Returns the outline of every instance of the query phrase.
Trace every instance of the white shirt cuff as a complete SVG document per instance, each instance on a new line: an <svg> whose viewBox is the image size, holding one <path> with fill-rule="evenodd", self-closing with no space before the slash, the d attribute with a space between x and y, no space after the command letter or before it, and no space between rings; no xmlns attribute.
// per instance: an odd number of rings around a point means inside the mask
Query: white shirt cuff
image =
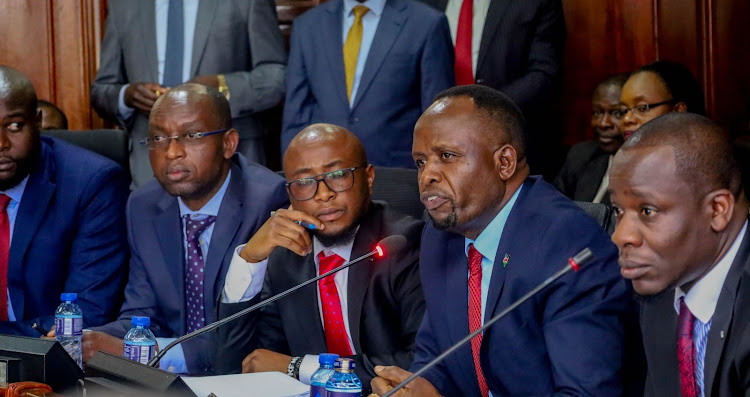
<svg viewBox="0 0 750 397"><path fill-rule="evenodd" d="M178 344L168 351L160 361L159 365L160 369L173 373L183 374L188 372L183 350L181 344ZM165 348L169 343L173 342L176 338L156 338L158 345L161 349Z"/></svg>
<svg viewBox="0 0 750 397"><path fill-rule="evenodd" d="M222 303L238 303L247 301L251 299L261 291L265 273L268 262L268 258L258 263L251 263L244 260L239 254L245 246L245 244L236 247L226 275L222 298Z"/></svg>
<svg viewBox="0 0 750 397"><path fill-rule="evenodd" d="M309 386L311 382L311 377L314 373L319 367L319 355L305 355L302 360L299 370L299 381Z"/></svg>
<svg viewBox="0 0 750 397"><path fill-rule="evenodd" d="M124 96L125 90L129 87L129 83L122 86L118 96L118 111L119 115L122 120L126 120L130 118L134 112L135 109L127 106L124 101Z"/></svg>

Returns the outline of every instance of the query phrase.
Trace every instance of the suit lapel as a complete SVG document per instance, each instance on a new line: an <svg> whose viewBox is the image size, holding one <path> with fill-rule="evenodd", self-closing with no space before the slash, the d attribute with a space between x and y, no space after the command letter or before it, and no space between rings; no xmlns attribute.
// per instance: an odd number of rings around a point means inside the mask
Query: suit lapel
<svg viewBox="0 0 750 397"><path fill-rule="evenodd" d="M496 31L502 22L502 18L504 14L511 2L511 0L490 0L490 4L488 9L481 40L476 70L480 70L482 65L488 54L491 45L498 46L506 45L500 40L492 40Z"/></svg>
<svg viewBox="0 0 750 397"><path fill-rule="evenodd" d="M151 77L151 81L155 82L159 82L158 77L158 61L156 43L156 27L155 6L153 1L144 1L140 3L140 17L138 19L141 26L140 30L142 37L141 41L144 52L144 59L146 64L149 69Z"/></svg>
<svg viewBox="0 0 750 397"><path fill-rule="evenodd" d="M366 93L374 78L388 54L396 39L397 39L407 17L404 11L407 5L401 0L387 0L386 4L383 10L365 65L359 84L352 110L356 108Z"/></svg>
<svg viewBox="0 0 750 397"><path fill-rule="evenodd" d="M324 56L328 60L331 73L335 85L334 90L341 100L348 108L349 104L347 97L346 82L343 55L343 39L342 35L343 17L343 0L336 2L331 2L331 5L326 4L321 6L327 7L327 12L325 22L318 27L322 30L323 42L328 44L319 47L325 52Z"/></svg>
<svg viewBox="0 0 750 397"><path fill-rule="evenodd" d="M185 318L184 303L185 299L184 284L185 261L184 256L184 238L183 227L180 215L179 206L176 198L165 194L158 206L163 211L152 220L158 239L158 243L162 253L161 262L164 265L163 272L164 279L171 279L172 283L173 296L176 296L177 305L182 308L181 312L180 329L175 331L181 335L185 333ZM153 258L154 263L158 263L158 258ZM158 269L154 266L154 270Z"/></svg>
<svg viewBox="0 0 750 397"><path fill-rule="evenodd" d="M195 77L203 55L213 22L217 5L217 1L213 0L201 0L198 7L196 23L194 28L193 47L191 63L190 76Z"/></svg>

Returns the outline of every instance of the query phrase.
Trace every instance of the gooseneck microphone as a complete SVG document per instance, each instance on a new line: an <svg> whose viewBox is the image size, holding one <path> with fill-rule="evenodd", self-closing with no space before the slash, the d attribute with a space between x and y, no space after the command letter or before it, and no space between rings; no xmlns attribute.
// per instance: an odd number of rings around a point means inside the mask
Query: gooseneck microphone
<svg viewBox="0 0 750 397"><path fill-rule="evenodd" d="M573 257L568 259L568 262L565 267L545 280L536 287L517 300L500 313L492 318L479 328L465 337L407 378L382 396L383 397L389 397L415 379L440 362L476 336L491 326L500 319L563 275L571 270L579 271L580 267L588 263L594 259L593 253L589 248L585 248Z"/></svg>
<svg viewBox="0 0 750 397"><path fill-rule="evenodd" d="M160 360L170 349L179 344L200 335L211 331L223 325L246 315L266 305L284 297L308 285L371 257L375 256L380 258L387 254L397 252L405 248L407 244L407 239L402 235L391 235L381 240L372 251L364 255L323 274L311 279L262 301L248 308L206 326L176 339L158 352L147 364L152 367L157 366Z"/></svg>

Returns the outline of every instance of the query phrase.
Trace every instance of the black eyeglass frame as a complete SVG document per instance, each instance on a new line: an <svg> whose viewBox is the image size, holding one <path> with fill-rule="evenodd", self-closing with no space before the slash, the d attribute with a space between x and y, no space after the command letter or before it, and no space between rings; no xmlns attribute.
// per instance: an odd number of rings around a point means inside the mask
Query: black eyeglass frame
<svg viewBox="0 0 750 397"><path fill-rule="evenodd" d="M361 166L351 167L334 170L319 174L303 178L296 179L285 183L285 186L287 191L291 197L298 201L306 201L314 198L318 190L320 182L323 182L329 190L338 193L344 192L349 190L353 187L355 180L355 170L363 168L368 168L366 164ZM340 190L336 190L331 187L326 180L326 176L340 171L345 171L351 173L351 184L346 188ZM295 196L292 191L291 185L304 180L315 180L315 190L309 198L301 199Z"/></svg>
<svg viewBox="0 0 750 397"><path fill-rule="evenodd" d="M622 119L627 113L632 112L635 114L637 113L632 111L636 110L638 108L645 107L645 111L638 110L637 114L644 114L657 107L669 104L674 104L677 102L674 98L669 100L650 104L640 104L629 108L625 108L619 109L612 115L618 119Z"/></svg>

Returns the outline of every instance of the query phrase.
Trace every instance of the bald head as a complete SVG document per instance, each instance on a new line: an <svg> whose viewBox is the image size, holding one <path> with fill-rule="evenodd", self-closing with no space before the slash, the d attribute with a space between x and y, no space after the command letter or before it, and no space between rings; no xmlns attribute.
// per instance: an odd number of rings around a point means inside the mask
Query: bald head
<svg viewBox="0 0 750 397"><path fill-rule="evenodd" d="M363 146L357 137L351 132L339 126L328 124L320 123L309 126L296 135L290 143L284 156L284 169L287 173L295 171L287 169L287 160L293 157L303 156L307 148L317 145L323 145L332 148L341 153L346 153L349 158L353 160L359 165L366 165L367 161L366 154Z"/></svg>
<svg viewBox="0 0 750 397"><path fill-rule="evenodd" d="M163 96L159 97L153 106L152 113L159 112L164 103L193 106L198 107L205 110L214 117L217 124L217 129L231 128L231 112L229 103L225 96L219 92L216 88L192 83L186 83L175 87L166 92Z"/></svg>
<svg viewBox="0 0 750 397"><path fill-rule="evenodd" d="M19 107L24 109L30 115L35 115L37 107L37 98L35 90L29 79L23 74L17 70L7 66L0 65L0 97L6 104L6 106Z"/></svg>

